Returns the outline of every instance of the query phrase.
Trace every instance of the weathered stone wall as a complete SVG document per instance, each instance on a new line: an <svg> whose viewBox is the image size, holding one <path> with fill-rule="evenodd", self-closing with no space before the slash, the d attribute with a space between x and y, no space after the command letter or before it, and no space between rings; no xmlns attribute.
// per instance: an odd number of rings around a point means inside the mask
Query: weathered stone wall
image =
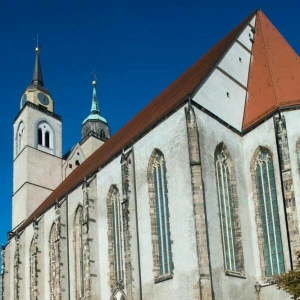
<svg viewBox="0 0 300 300"><path fill-rule="evenodd" d="M195 299L212 299L211 271L209 265L208 238L207 233L206 210L205 196L203 187L203 183L201 165L201 160L198 129L195 112L190 102L185 109L186 115L187 131L189 152L191 173L191 182L193 194L195 227L197 242L197 250L199 273L199 285L195 284Z"/></svg>

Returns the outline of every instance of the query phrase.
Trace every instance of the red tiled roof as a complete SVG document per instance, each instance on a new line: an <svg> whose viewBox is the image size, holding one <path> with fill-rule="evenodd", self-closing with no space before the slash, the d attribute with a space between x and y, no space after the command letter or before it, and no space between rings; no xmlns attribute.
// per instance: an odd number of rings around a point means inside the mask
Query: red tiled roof
<svg viewBox="0 0 300 300"><path fill-rule="evenodd" d="M69 175L27 219L17 230L19 232L32 222L37 217L41 215L55 204L56 200L62 198L83 181L85 177L93 173L100 167L104 165L114 157L121 152L123 148L129 145L158 122L165 116L182 103L186 98L188 94L192 94L200 84L210 73L216 64L237 37L241 31L252 18L255 14L252 13L234 29L177 79L165 90L160 94L139 113L87 159Z"/></svg>
<svg viewBox="0 0 300 300"><path fill-rule="evenodd" d="M248 98L246 104L243 125L243 129L246 129L269 114L277 108L296 104L300 104L300 61L298 56L287 42L261 11L258 11L256 17L255 34L254 43L252 51L252 63L250 69L250 73L248 87Z"/></svg>

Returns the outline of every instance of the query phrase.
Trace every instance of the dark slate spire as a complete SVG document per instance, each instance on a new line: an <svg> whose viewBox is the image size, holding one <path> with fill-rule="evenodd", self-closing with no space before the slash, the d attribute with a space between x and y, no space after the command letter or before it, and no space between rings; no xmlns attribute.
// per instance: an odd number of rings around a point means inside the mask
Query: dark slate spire
<svg viewBox="0 0 300 300"><path fill-rule="evenodd" d="M36 56L34 70L32 81L31 83L35 85L41 86L45 85L43 83L43 79L42 74L40 61L39 54L40 51L38 47L36 47L35 52L36 52Z"/></svg>

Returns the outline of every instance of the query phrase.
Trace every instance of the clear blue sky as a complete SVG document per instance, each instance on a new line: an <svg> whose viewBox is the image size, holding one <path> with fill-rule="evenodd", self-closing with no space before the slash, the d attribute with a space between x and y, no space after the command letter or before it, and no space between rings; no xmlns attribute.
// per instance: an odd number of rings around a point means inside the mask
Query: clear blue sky
<svg viewBox="0 0 300 300"><path fill-rule="evenodd" d="M261 8L298 54L300 50L299 17L300 4L296 2L282 1L180 1L176 0L155 1L48 1L15 1L2 1L0 13L1 42L0 55L0 91L2 114L0 121L0 133L2 148L1 181L0 242L6 243L6 234L11 228L12 162L12 145L13 141L12 128L13 121L19 110L19 104L22 93L31 80L33 70L35 42L33 40L38 32L42 44L41 59L45 87L50 91L55 102L55 112L63 117L63 152L67 151L72 145L80 140L81 123L89 113L92 95L91 72L95 68L98 79L98 98L102 114L108 121L113 133L131 119L135 114L221 38L256 8Z"/></svg>

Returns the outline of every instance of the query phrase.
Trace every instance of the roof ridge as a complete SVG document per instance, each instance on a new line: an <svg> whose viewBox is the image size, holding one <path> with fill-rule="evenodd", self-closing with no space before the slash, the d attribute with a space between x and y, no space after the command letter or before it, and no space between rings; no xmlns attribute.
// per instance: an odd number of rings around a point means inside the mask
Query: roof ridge
<svg viewBox="0 0 300 300"><path fill-rule="evenodd" d="M272 69L270 63L269 55L266 42L264 31L264 27L262 26L261 17L262 12L260 13L258 13L258 18L260 22L261 26L261 30L264 44L264 48L266 55L267 59L268 69L270 73L271 81L275 97L275 99L277 106L279 105L278 100L278 96L277 92L275 88L274 78Z"/></svg>

